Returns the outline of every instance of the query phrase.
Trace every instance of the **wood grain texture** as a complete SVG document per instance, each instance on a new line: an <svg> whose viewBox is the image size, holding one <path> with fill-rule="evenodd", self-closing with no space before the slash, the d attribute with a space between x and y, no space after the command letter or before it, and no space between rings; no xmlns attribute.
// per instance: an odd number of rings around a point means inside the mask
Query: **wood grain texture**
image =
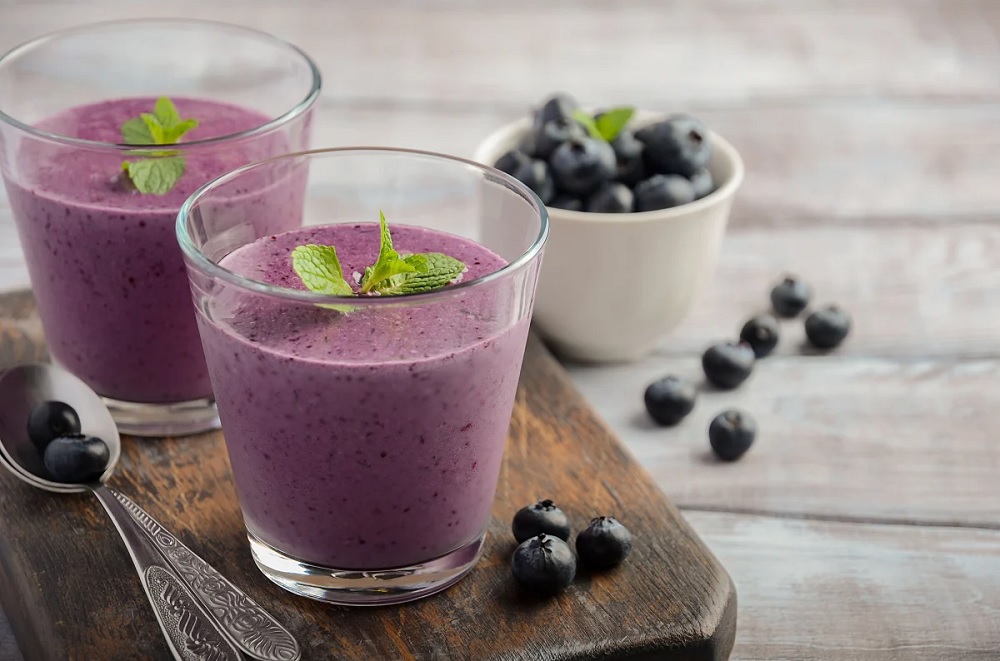
<svg viewBox="0 0 1000 661"><path fill-rule="evenodd" d="M402 607L375 609L331 607L287 594L261 577L250 558L221 432L179 439L145 440L126 438L119 470L112 483L278 617L299 638L306 659L342 658L347 659L610 659L725 660L732 649L736 624L736 596L728 575L679 514L575 392L558 363L533 338L527 353L484 557L471 575L442 595ZM28 658L103 659L163 658L167 651L124 548L95 500L85 496L56 496L28 487L5 471L0 478L0 511L4 512L0 542L0 598ZM555 496L577 526L597 515L613 513L636 532L634 550L626 565L606 574L584 574L565 594L546 602L525 597L510 577L509 558L514 546L508 523L521 505ZM15 314L23 316L24 298L0 297L0 326ZM24 346L0 344L0 366L25 360Z"/></svg>
<svg viewBox="0 0 1000 661"><path fill-rule="evenodd" d="M988 483L1000 464L992 442L1000 320L996 223L1000 202L997 117L1000 112L1000 4L991 0L628 0L529 0L325 1L178 2L169 6L172 14L239 21L283 36L309 50L327 76L317 124L317 145L392 144L469 154L484 135L558 87L594 104L628 103L698 114L737 145L749 168L713 284L682 327L663 343L657 356L630 368L574 369L570 375L668 494L694 507L739 510L744 514L689 512L688 518L734 576L740 595L740 627L733 660L776 661L984 661L1000 658L996 531L941 528L947 522L995 526L997 490ZM764 305L768 285L787 269L809 278L820 300L836 300L851 308L857 328L846 346L826 358L796 358L802 327L787 324L786 342L738 397L706 395L684 428L649 430L641 409L642 387L665 370L699 375L696 354L708 342L735 333L744 316ZM0 50L40 33L93 20L164 14L157 3L0 1ZM736 401L751 408L763 425L761 441L742 464L705 464L705 431L711 410ZM27 285L27 280L0 192L0 290ZM745 513L765 507L787 516L924 521L934 528L777 519ZM402 634L426 623L403 611ZM142 603L125 617L140 621L149 616ZM371 644L359 633L352 650Z"/></svg>
<svg viewBox="0 0 1000 661"><path fill-rule="evenodd" d="M1000 455L993 430L1000 377L1000 360L935 361L931 360L831 359L827 357L774 357L759 362L750 380L736 392L701 391L695 411L674 429L657 427L650 422L641 400L646 384L671 372L699 382L703 379L699 356L670 357L656 356L637 366L594 370L572 367L573 379L588 401L599 402L601 413L679 507L725 509L992 527L1000 529L1000 482L996 479ZM748 411L760 425L756 444L739 463L717 464L708 448L707 429L713 417L730 406Z"/></svg>
<svg viewBox="0 0 1000 661"><path fill-rule="evenodd" d="M720 513L688 512L684 514L704 537L734 577L741 602L740 629L732 659L742 661L995 661L1000 655L1000 532L990 531L794 520Z"/></svg>
<svg viewBox="0 0 1000 661"><path fill-rule="evenodd" d="M283 3L254 2L248 12L244 3L179 1L170 4L170 15L232 20L288 38L317 56L328 81L328 96L339 98L375 98L484 105L529 103L561 86L597 103L619 103L626 99L662 105L706 99L745 102L771 96L796 97L824 95L995 96L1000 92L998 29L1000 9L992 0L910 0L875 4L861 0L681 0L667 4L653 0L608 3L596 0L545 2L408 2L397 0L389 3L300 1L290 8ZM165 10L157 3L90 2L20 3L4 9L6 40L15 40L65 26L129 16L161 17Z"/></svg>
<svg viewBox="0 0 1000 661"><path fill-rule="evenodd" d="M994 222L946 221L926 223L914 217L891 220L872 219L850 224L813 223L776 227L745 227L728 233L713 280L681 326L661 343L658 352L665 357L699 353L713 342L735 336L747 318L770 307L769 290L786 272L801 276L813 290L815 305L838 303L854 317L851 338L830 357L918 359L1000 358L1000 225ZM805 337L802 319L782 323L782 338L776 353L784 356L801 355Z"/></svg>

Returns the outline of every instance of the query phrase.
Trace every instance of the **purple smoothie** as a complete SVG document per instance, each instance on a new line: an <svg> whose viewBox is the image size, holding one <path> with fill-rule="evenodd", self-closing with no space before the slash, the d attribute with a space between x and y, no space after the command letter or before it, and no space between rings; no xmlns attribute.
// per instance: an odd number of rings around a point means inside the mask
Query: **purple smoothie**
<svg viewBox="0 0 1000 661"><path fill-rule="evenodd" d="M509 315L496 304L506 298L492 285L479 285L437 302L406 306L358 309L348 314L244 293L218 297L199 321L235 480L248 529L256 538L294 558L340 570L402 567L436 558L479 538L488 523L525 346L528 319L504 327ZM261 239L224 257L222 266L254 279L291 288L303 289L291 267L290 250L304 243L335 245L346 277L374 261L378 251L378 226L345 224L301 229ZM395 247L401 252L443 252L467 263L466 281L504 267L505 260L473 241L423 228L392 224Z"/></svg>
<svg viewBox="0 0 1000 661"><path fill-rule="evenodd" d="M141 194L115 180L121 169L123 154L26 138L15 151L15 162L3 164L4 179L52 357L104 396L131 402L166 403L209 397L211 388L194 317L184 264L174 236L174 224L180 204L201 184L240 165L286 151L287 139L283 134L271 134L225 141L216 146L187 152L185 174L171 191L162 196ZM113 143L119 142L122 122L152 109L155 98L129 98L75 107L39 123L37 128L63 136ZM270 118L251 110L212 101L173 98L181 116L197 118L201 124L182 138L184 142L233 134L264 125ZM289 185L286 196L262 196L259 205L241 205L255 215L249 222L272 225L270 232L294 226L296 209L301 209L302 192Z"/></svg>

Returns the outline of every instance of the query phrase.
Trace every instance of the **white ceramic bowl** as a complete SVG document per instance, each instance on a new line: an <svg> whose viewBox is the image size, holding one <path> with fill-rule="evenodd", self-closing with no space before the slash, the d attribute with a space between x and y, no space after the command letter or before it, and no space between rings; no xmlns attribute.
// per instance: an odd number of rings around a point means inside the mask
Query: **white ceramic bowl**
<svg viewBox="0 0 1000 661"><path fill-rule="evenodd" d="M617 362L634 360L649 354L665 335L672 331L684 318L714 271L735 193L744 179L744 166L736 149L716 133L710 133L712 156L708 167L717 189L700 200L674 208L625 214L575 212L549 207L550 231L539 282L534 312L535 326L558 354L582 362ZM515 146L531 127L531 118L525 118L499 128L476 147L473 159L492 166L500 156ZM664 113L640 112L629 122L632 129L666 118Z"/></svg>

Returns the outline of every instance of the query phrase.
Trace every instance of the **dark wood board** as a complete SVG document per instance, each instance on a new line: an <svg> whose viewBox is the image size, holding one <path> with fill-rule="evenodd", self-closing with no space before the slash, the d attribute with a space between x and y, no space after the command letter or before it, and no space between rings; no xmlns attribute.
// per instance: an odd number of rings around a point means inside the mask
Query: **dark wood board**
<svg viewBox="0 0 1000 661"><path fill-rule="evenodd" d="M479 564L467 578L445 592L414 604L373 609L352 609L321 604L290 595L262 578L250 558L221 432L176 439L124 439L124 452L113 485L137 501L199 554L248 592L292 630L302 645L305 659L659 659L685 661L728 659L735 639L736 594L730 577L673 506L573 388L562 368L534 337L528 347L486 550ZM56 496L26 486L5 471L0 471L0 598L27 661L38 659L169 659L169 654L126 552L95 500L87 496ZM557 499L578 527L595 515L613 513L635 532L635 548L626 564L610 573L580 576L570 590L551 600L532 599L516 589L507 563L514 546L507 522L521 505L549 495ZM0 367L45 357L39 326L28 292L0 296Z"/></svg>

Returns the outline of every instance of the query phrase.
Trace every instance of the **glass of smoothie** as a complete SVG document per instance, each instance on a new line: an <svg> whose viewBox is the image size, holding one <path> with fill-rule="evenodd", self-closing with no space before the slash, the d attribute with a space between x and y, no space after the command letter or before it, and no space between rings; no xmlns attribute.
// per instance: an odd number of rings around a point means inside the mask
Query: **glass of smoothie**
<svg viewBox="0 0 1000 661"><path fill-rule="evenodd" d="M176 230L186 260L200 330L253 557L266 577L294 593L334 603L365 605L399 603L432 594L459 580L478 560L490 516L524 352L548 222L544 206L528 188L496 170L454 157L415 151L363 148L322 150L289 155L241 168L206 185L182 206ZM281 206L280 188L262 189L253 182L294 180L309 178L305 207L289 206L285 217L293 227L274 233L252 222L254 208Z"/></svg>
<svg viewBox="0 0 1000 661"><path fill-rule="evenodd" d="M185 434L217 427L219 422L189 294L184 264L172 231L181 203L202 184L239 166L308 147L311 111L321 85L317 67L299 49L267 34L226 24L189 20L140 20L95 24L40 37L0 57L0 166L52 360L75 374L105 398L122 432L150 436ZM281 207L240 207L247 224L271 231L284 230L289 211L302 201L302 181L271 182L273 196L266 201Z"/></svg>

